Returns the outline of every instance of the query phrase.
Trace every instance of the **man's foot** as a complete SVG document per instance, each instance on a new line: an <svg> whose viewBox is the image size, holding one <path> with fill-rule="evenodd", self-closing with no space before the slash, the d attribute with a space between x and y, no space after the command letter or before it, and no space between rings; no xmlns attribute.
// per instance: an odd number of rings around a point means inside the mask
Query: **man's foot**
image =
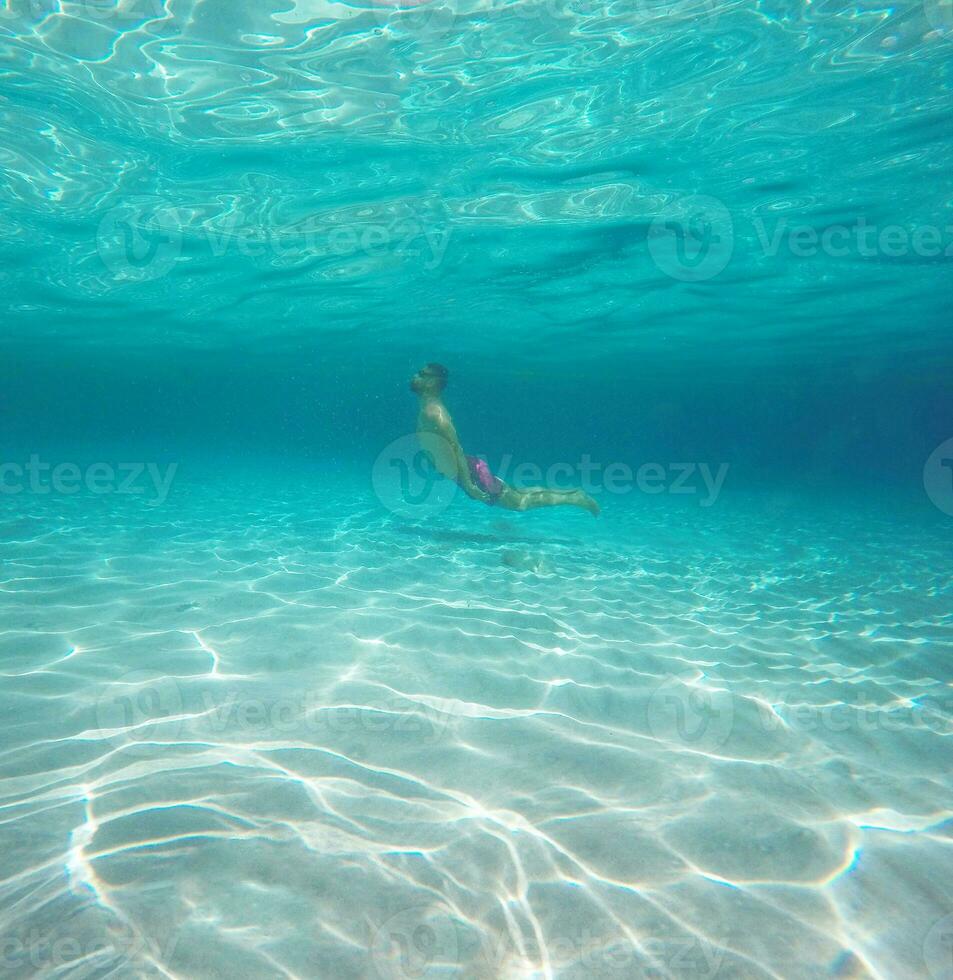
<svg viewBox="0 0 953 980"><path fill-rule="evenodd" d="M580 502L579 506L588 511L594 517L598 517L600 513L600 508L594 499L585 494L580 491Z"/></svg>

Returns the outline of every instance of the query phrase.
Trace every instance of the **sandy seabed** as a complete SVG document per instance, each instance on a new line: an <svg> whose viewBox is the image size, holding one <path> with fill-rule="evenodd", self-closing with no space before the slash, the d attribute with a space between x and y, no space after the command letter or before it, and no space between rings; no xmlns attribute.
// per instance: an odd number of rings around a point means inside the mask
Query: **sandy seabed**
<svg viewBox="0 0 953 980"><path fill-rule="evenodd" d="M953 976L953 611L950 568L953 521L936 514L904 520L876 508L769 493L701 508L693 501L636 494L606 501L602 519L567 510L512 516L458 500L422 520L388 512L359 475L330 494L269 484L179 484L163 505L133 496L0 497L0 808L0 972L7 977L360 978L948 978Z"/></svg>

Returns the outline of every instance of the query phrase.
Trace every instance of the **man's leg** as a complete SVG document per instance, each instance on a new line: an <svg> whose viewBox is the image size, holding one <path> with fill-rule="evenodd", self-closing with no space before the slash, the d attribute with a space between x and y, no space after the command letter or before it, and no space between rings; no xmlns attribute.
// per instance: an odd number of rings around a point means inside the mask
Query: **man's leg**
<svg viewBox="0 0 953 980"><path fill-rule="evenodd" d="M600 510L597 503L581 490L553 490L541 487L532 487L521 489L507 486L497 501L497 505L511 510L522 511L543 507L566 505L573 506L586 510L594 516L598 516Z"/></svg>

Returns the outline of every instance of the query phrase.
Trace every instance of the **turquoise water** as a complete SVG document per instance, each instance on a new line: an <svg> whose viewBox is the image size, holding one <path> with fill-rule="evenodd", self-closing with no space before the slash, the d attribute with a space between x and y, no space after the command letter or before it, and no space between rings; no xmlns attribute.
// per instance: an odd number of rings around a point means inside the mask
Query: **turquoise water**
<svg viewBox="0 0 953 980"><path fill-rule="evenodd" d="M0 282L0 977L508 979L953 978L953 587L953 433L950 292L953 255L953 8L947 0L879 4L529 0L208 2L8 0L0 5ZM428 360L450 369L446 400L464 447L514 485L584 486L602 514L563 507L519 513L473 501L426 466L408 379Z"/></svg>

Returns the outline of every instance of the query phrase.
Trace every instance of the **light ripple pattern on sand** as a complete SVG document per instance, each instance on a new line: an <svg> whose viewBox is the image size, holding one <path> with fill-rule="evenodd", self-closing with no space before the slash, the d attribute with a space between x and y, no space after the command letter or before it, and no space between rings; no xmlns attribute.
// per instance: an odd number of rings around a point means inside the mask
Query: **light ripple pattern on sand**
<svg viewBox="0 0 953 980"><path fill-rule="evenodd" d="M506 516L457 504L425 525L386 513L363 482L316 496L303 487L184 485L159 509L130 498L35 498L26 515L4 502L0 648L3 669L0 816L4 976L621 978L626 977L926 977L938 968L931 932L953 908L951 646L949 526L821 505L800 507L801 538L781 519L791 502L769 494L701 509L644 496L613 501L597 525L584 514Z"/></svg>

